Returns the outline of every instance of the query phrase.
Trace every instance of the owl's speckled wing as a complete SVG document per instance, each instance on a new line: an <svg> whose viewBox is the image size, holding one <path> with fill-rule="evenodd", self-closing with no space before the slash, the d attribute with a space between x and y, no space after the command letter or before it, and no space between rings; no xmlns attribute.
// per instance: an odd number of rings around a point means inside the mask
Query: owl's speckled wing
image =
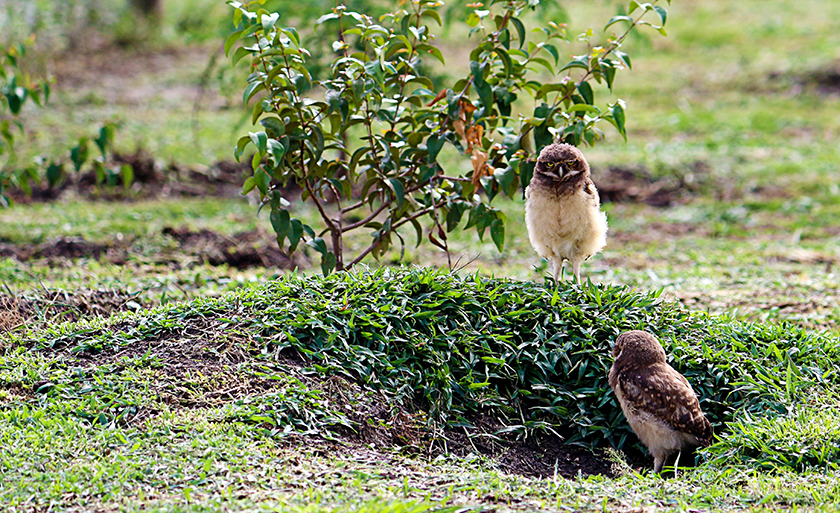
<svg viewBox="0 0 840 513"><path fill-rule="evenodd" d="M637 409L647 412L676 430L696 436L701 445L709 445L712 435L711 425L701 410L698 399L685 378L667 364L657 363L641 368L627 368L621 374L618 383L625 398Z"/></svg>

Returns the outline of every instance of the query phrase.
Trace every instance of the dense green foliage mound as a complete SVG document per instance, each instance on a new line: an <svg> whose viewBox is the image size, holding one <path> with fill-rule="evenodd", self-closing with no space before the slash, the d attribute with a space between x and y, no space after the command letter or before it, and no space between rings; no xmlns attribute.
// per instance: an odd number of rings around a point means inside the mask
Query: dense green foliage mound
<svg viewBox="0 0 840 513"><path fill-rule="evenodd" d="M211 299L162 307L139 315L113 320L108 328L66 324L38 334L37 347L72 347L75 352L96 352L115 345L128 345L194 329L206 318L222 319L231 332L248 335L247 349L254 358L273 359L288 349L307 356L316 372L341 375L384 391L393 406L426 412L432 424L468 425L479 414L490 413L504 422L509 430L527 433L534 429L554 429L570 442L622 448L631 433L607 383L611 345L622 330L645 329L659 336L673 366L689 378L716 430L740 411L761 415L788 412L806 390L823 389L839 381L833 362L838 358L838 341L786 325L758 325L691 313L653 293L606 285L541 284L458 276L427 269L383 269L321 277L288 277L259 287Z"/></svg>
<svg viewBox="0 0 840 513"><path fill-rule="evenodd" d="M828 402L825 397L798 406L789 415L760 417L745 416L727 425L727 433L720 435L720 441L709 450L712 462L731 465L737 462L748 466L768 469L789 468L799 471L804 471L810 468L835 469L840 458L840 411L837 407L836 395Z"/></svg>

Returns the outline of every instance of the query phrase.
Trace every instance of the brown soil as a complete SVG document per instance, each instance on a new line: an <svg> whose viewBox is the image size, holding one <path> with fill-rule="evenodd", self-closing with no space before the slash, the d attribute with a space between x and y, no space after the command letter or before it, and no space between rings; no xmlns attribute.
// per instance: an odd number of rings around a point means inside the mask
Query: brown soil
<svg viewBox="0 0 840 513"><path fill-rule="evenodd" d="M812 88L816 93L826 95L836 95L840 94L840 60L835 60L815 69L799 73L789 72L773 72L769 74L769 79L771 83L786 83L790 85L790 93L794 95L798 95L806 88Z"/></svg>
<svg viewBox="0 0 840 513"><path fill-rule="evenodd" d="M168 227L163 229L162 233L175 239L180 245L179 251L202 258L205 262L211 265L227 265L238 268L263 267L272 268L291 269L296 266L286 253L281 252L275 240L270 236L259 230L235 234L231 236L225 236L205 229L195 232L188 229L177 229Z"/></svg>
<svg viewBox="0 0 840 513"><path fill-rule="evenodd" d="M712 176L708 165L703 162L696 162L682 172L663 176L655 176L643 166L625 167L612 166L605 170L594 170L592 175L602 202L623 203L642 203L656 207L666 207L678 204L683 204L700 195L708 195L711 191L721 199L733 193Z"/></svg>
<svg viewBox="0 0 840 513"><path fill-rule="evenodd" d="M42 293L31 293L19 296L0 294L0 333L35 323L74 321L96 317L106 317L116 312L140 309L144 307L140 300L125 292L117 290L79 290L74 292L60 291L46 291Z"/></svg>
<svg viewBox="0 0 840 513"><path fill-rule="evenodd" d="M185 228L175 228L167 227L162 230L162 235L170 237L178 243L178 249L170 253L164 252L154 256L144 257L147 262L183 264L185 259L199 260L213 266L226 265L237 268L249 268L259 266L269 268L292 269L297 265L285 253L281 252L272 236L260 230L242 232L228 236L207 230L202 230L195 232ZM44 259L53 263L59 263L65 259L88 258L120 265L125 264L134 252L130 241L113 239L105 242L92 242L80 237L63 237L35 245L27 245L21 246L9 243L0 243L0 257L13 257L21 261L33 259Z"/></svg>

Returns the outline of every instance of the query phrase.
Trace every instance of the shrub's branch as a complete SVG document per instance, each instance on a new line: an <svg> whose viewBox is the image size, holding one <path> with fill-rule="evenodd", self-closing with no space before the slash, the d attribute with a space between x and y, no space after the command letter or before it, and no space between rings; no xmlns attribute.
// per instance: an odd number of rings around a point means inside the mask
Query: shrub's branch
<svg viewBox="0 0 840 513"><path fill-rule="evenodd" d="M352 224L346 225L341 228L342 233L358 228L365 225L370 222L378 216L384 209L388 207L388 202L383 201L379 208L372 212L369 216L364 219Z"/></svg>
<svg viewBox="0 0 840 513"><path fill-rule="evenodd" d="M340 220L338 225L327 213L312 187L307 176L305 165L305 147L301 143L301 165L303 172L303 181L306 189L315 204L331 235L332 247L333 253L336 259L336 270L340 271L344 270L343 259L343 246L341 236L341 231Z"/></svg>
<svg viewBox="0 0 840 513"><path fill-rule="evenodd" d="M447 203L443 199L442 201L419 211L393 224L391 228L387 233L394 232L397 228L430 212L437 208L441 207ZM379 246L380 243L378 239L366 249L351 262L348 264L347 268L351 268L360 262L370 253Z"/></svg>

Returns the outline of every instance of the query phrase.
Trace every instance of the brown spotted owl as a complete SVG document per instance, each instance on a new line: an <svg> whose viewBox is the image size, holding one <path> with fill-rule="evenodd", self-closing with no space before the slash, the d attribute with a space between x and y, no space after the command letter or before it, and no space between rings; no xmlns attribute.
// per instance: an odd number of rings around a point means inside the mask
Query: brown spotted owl
<svg viewBox="0 0 840 513"><path fill-rule="evenodd" d="M630 331L618 335L612 351L614 361L609 374L609 382L632 429L654 457L654 472L660 472L666 459L672 454L690 446L709 446L712 436L711 425L701 410L698 399L685 377L672 368L666 361L666 355L661 345L653 335L644 331Z"/></svg>
<svg viewBox="0 0 840 513"><path fill-rule="evenodd" d="M606 245L607 223L606 215L600 208L600 199L596 188L590 177L589 165L580 150L574 146L562 143L554 143L545 147L540 153L531 182L525 193L526 198L525 213L530 242L538 254L552 263L555 282L558 278L565 259L572 264L577 283L581 283L580 266L583 261L601 250Z"/></svg>

